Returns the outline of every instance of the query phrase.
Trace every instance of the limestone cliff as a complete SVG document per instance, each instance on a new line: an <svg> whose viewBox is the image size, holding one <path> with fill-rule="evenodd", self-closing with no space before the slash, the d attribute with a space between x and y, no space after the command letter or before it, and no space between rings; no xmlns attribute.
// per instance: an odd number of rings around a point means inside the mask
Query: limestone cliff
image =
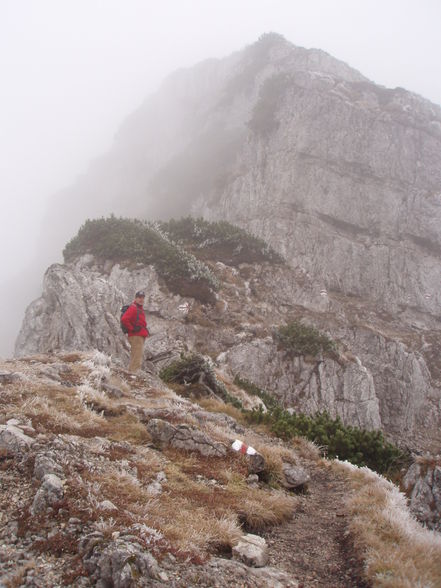
<svg viewBox="0 0 441 588"><path fill-rule="evenodd" d="M222 60L208 60L194 67L174 73L122 126L109 153L93 164L87 174L55 201L49 226L60 233L56 247L60 248L85 217L111 212L162 218L192 213L211 219L226 219L261 236L285 256L291 266L307 272L319 287L368 299L380 309L399 314L402 322L439 326L441 226L441 108L401 88L390 90L372 83L357 72L323 52L296 47L278 35L272 34Z"/></svg>
<svg viewBox="0 0 441 588"><path fill-rule="evenodd" d="M440 444L441 392L433 380L428 363L420 351L422 335L374 315L363 305L316 290L313 281L285 266L267 263L241 264L237 267L211 262L212 268L221 285L215 305L203 304L192 298L171 294L153 267L103 261L87 254L68 264L50 266L45 276L43 295L28 308L16 346L18 356L62 350L97 349L111 355L118 365L128 360L128 345L119 325L119 310L124 303L130 302L134 291L142 287L147 291L146 308L151 336L147 343L146 366L155 372L185 351L196 351L215 358L220 369L230 376L239 375L276 396L285 407L310 414L325 410L333 416L339 415L344 423L368 429L382 429L394 440L415 449L436 451ZM291 356L279 347L273 331L293 318L302 320L328 332L337 343L337 353L333 356Z"/></svg>

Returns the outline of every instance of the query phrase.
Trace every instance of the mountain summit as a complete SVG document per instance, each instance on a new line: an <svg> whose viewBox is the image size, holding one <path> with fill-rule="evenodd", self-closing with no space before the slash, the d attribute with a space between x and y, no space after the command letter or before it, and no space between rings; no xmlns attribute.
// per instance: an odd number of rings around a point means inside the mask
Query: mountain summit
<svg viewBox="0 0 441 588"><path fill-rule="evenodd" d="M388 311L399 312L408 324L418 320L432 325L438 316L440 304L441 202L441 107L400 88L392 90L374 84L353 69L320 50L299 48L274 33L263 35L256 43L223 59L210 59L190 68L177 71L124 122L109 153L93 163L87 173L71 188L58 196L51 213L50 226L59 228L59 248L87 217L112 213L141 218L174 218L191 213L212 220L226 219L266 240L295 267L303 268L321 287L369 299Z"/></svg>

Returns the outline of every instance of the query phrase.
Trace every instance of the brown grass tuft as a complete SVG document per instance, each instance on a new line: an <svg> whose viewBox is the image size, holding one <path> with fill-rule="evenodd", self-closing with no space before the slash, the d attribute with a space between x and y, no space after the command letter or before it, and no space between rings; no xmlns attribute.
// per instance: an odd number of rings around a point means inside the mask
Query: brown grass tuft
<svg viewBox="0 0 441 588"><path fill-rule="evenodd" d="M237 408L231 404L222 402L216 399L212 398L202 398L197 401L200 406L205 410L209 412L218 413L222 413L232 417L238 422L245 425L245 420L241 410Z"/></svg>
<svg viewBox="0 0 441 588"><path fill-rule="evenodd" d="M342 462L333 462L332 467L345 471L355 492L348 505L352 518L349 528L357 550L361 552L365 563L366 577L376 588L414 588L418 586L430 588L441 586L441 536L420 526L409 513L404 495L390 482L366 468L358 468Z"/></svg>

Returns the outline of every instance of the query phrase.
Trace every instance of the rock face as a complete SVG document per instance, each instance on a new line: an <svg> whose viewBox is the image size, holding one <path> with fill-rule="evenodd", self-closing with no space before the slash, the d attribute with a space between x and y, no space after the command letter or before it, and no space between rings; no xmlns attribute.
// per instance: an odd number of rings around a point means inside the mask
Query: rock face
<svg viewBox="0 0 441 588"><path fill-rule="evenodd" d="M84 218L112 212L162 218L193 213L211 219L226 219L261 236L287 258L290 264L311 275L321 287L368 298L384 309L402 313L402 321L414 321L416 310L427 314L419 318L428 324L438 319L440 303L441 205L441 107L400 88L391 90L374 84L347 65L318 50L307 50L293 45L278 35L268 34L254 44L222 60L209 60L191 69L176 72L124 123L109 154L98 161L80 181L53 204L50 228L59 227L65 234L57 245L59 249Z"/></svg>
<svg viewBox="0 0 441 588"><path fill-rule="evenodd" d="M417 519L431 529L441 532L441 458L426 461L423 459L412 464L403 480L403 486L410 498L410 508Z"/></svg>
<svg viewBox="0 0 441 588"><path fill-rule="evenodd" d="M379 313L365 301L329 293L324 298L312 279L286 266L273 266L269 264L243 264L238 268L213 263L213 270L221 283L217 303L212 306L172 294L159 282L155 270L149 266L130 267L102 261L87 255L70 264L52 266L46 271L43 295L29 307L17 342L16 353L20 356L56 350L97 349L111 355L114 363L126 365L129 345L119 326L120 309L140 287L147 291L145 304L150 336L146 343L145 358L148 369L156 371L184 352L194 351L215 357L219 369L230 377L238 376L251 382L275 396L284 407L311 414L326 410L334 417L339 416L346 424L368 429L382 429L394 440L416 449L438 452L441 442L441 389L438 364L438 333L423 327L405 328L400 319ZM338 344L338 353L333 356L293 356L281 349L273 335L275 328L294 318L304 320L329 334ZM70 375L55 363L41 373L50 382L64 382ZM106 393L113 398L120 398L124 393L105 382ZM148 418L162 418L161 412L154 409Z"/></svg>
<svg viewBox="0 0 441 588"><path fill-rule="evenodd" d="M248 379L261 382L261 386L279 398L286 407L295 407L298 411L312 414L320 410L326 410L333 416L340 415L344 421L368 429L380 428L381 424L378 402L372 376L366 369L354 362L342 367L333 359L316 360L306 359L302 356L294 358L289 357L282 351L275 351L273 339L267 338L237 345L222 355L221 361L226 363L233 373L241 373Z"/></svg>
<svg viewBox="0 0 441 588"><path fill-rule="evenodd" d="M176 448L198 453L207 457L224 457L227 453L225 445L214 441L201 431L187 425L180 425L176 427L166 421L159 419L150 419L147 429L151 435L154 442L158 444L161 448L169 446Z"/></svg>
<svg viewBox="0 0 441 588"><path fill-rule="evenodd" d="M124 360L128 353L126 341L119 331L119 309L141 287L148 290L151 333L148 357L167 359L186 349L197 349L216 357L225 370L241 374L276 395L286 406L309 412L325 410L351 424L368 428L382 428L395 439L438 453L440 445L440 342L441 264L441 108L401 88L391 90L375 85L354 70L321 51L298 48L276 34L268 34L254 44L222 60L209 60L191 69L175 72L123 125L110 152L93 165L77 184L56 197L47 222L55 250L59 250L86 217L114 213L153 219L191 214L231 221L263 238L285 257L292 270L254 272L251 280L243 273L239 290L229 268L217 268L232 292L241 290L236 301L224 290L216 308L218 316L203 317L212 323L209 330L194 317L184 320L178 306L188 301L162 291L153 268L100 264L88 256L71 266L52 266L46 274L44 295L27 313L17 343L18 355L55 349L98 348ZM291 314L303 317L334 336L349 352L347 360L287 358L275 347L270 328ZM254 316L245 310L252 300ZM223 324L216 336L208 334ZM231 326L237 313L237 329Z"/></svg>

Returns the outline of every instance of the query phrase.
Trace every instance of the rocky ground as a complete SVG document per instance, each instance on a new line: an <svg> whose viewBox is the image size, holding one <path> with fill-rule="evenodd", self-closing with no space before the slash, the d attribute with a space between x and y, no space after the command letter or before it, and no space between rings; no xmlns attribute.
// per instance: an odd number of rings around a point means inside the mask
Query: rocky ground
<svg viewBox="0 0 441 588"><path fill-rule="evenodd" d="M289 445L245 426L228 415L202 408L168 390L154 375L146 373L135 379L103 355L73 353L30 357L1 364L0 466L1 542L0 564L0 586L52 587L57 586L206 586L264 587L367 586L362 578L363 566L353 550L348 532L345 499L351 493L345 478L325 468L311 444ZM232 451L230 443L237 438L257 448L258 459ZM296 490L294 475L304 475Z"/></svg>

